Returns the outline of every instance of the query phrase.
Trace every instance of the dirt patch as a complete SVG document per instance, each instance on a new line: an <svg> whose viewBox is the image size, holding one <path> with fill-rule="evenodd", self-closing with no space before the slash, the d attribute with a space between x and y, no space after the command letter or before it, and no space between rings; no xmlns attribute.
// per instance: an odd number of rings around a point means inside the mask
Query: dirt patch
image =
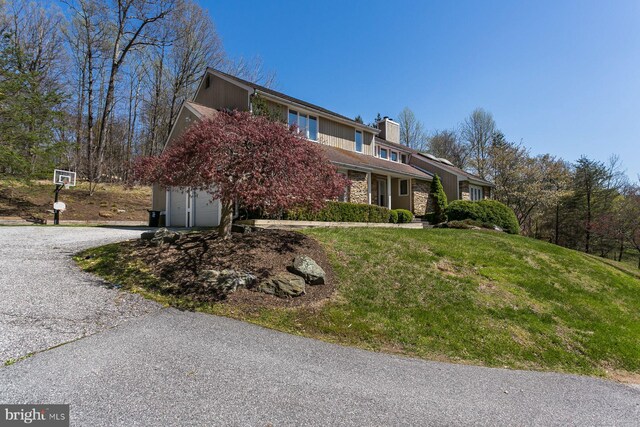
<svg viewBox="0 0 640 427"><path fill-rule="evenodd" d="M151 209L151 187L138 187L128 188L122 185L112 184L100 184L92 196L89 191L86 183L79 183L77 187L61 190L59 200L66 204L67 210L61 214L61 221L68 220L99 221L108 218L112 220L139 221L146 221L148 217L147 209ZM54 184L48 182L35 182L28 184L14 182L0 181L0 216L30 218L36 217L53 221Z"/></svg>
<svg viewBox="0 0 640 427"><path fill-rule="evenodd" d="M333 294L335 289L334 276L324 250L318 242L307 236L297 232L278 230L261 230L246 234L232 233L232 238L227 240L219 239L215 232L205 232L193 233L182 236L175 244L158 246L154 246L145 241L132 241L124 244L131 256L143 262L153 274L171 283L171 293L201 302L215 301L214 297L202 288L202 284L197 277L202 270L213 269L217 270L230 269L252 273L258 277L258 282L278 273L286 272L296 255L307 255L316 261L326 272L325 285L306 286L306 294L296 298L284 299L248 290L240 290L229 295L225 303L245 306L257 309L261 307L295 307L303 305L318 306Z"/></svg>

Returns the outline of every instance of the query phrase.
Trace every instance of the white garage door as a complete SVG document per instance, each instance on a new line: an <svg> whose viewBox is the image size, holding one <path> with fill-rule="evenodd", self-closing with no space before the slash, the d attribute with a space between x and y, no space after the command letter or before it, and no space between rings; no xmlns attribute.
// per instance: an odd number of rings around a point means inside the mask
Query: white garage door
<svg viewBox="0 0 640 427"><path fill-rule="evenodd" d="M215 227L219 225L219 221L220 209L219 200L213 200L210 194L204 191L196 191L194 194L194 198L193 205L195 210L194 213L194 225L197 227Z"/></svg>
<svg viewBox="0 0 640 427"><path fill-rule="evenodd" d="M181 189L176 189L172 188L170 191L169 212L169 216L170 226L175 227L186 227L187 196L187 192Z"/></svg>

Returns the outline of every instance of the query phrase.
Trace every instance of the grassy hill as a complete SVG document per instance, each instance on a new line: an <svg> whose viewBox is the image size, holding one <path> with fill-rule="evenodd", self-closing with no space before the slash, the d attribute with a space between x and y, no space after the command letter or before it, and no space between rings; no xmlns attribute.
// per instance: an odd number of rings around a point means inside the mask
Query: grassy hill
<svg viewBox="0 0 640 427"><path fill-rule="evenodd" d="M214 303L194 306L197 310L239 318L275 329L369 349L399 353L430 359L505 367L562 371L639 380L640 369L640 273L631 267L531 239L494 232L447 229L418 230L412 229L312 229L304 233L320 241L327 252L337 280L337 293L324 303L292 308L260 307ZM125 254L119 254L117 245L91 250L93 260L78 258L84 267L121 283L143 283L149 279L143 268L134 265ZM156 299L171 303L179 302L156 294ZM118 274L112 270L116 263L125 264Z"/></svg>
<svg viewBox="0 0 640 427"><path fill-rule="evenodd" d="M126 188L122 185L112 184L100 184L93 195L89 195L88 184L78 182L78 186L61 190L59 200L67 204L67 209L61 216L62 221L69 220L97 221L101 220L146 221L151 204L151 189L147 187ZM35 181L29 182L10 180L0 180L0 217L20 217L25 218L36 217L53 221L52 207L54 200L54 185L49 181Z"/></svg>

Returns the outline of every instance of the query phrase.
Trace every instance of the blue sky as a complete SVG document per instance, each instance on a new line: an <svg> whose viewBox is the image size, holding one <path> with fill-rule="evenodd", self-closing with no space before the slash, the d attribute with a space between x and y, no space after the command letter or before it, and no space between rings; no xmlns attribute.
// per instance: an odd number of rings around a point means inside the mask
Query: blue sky
<svg viewBox="0 0 640 427"><path fill-rule="evenodd" d="M574 162L582 154L604 161L613 153L620 155L627 173L634 179L640 172L640 1L414 1L203 1L215 22L226 49L233 56L261 56L266 67L277 72L276 89L348 116L362 115L368 122L379 112L394 118L406 106L412 109L428 130L456 127L477 106L492 112L499 127L511 141L522 142L536 154L548 152Z"/></svg>

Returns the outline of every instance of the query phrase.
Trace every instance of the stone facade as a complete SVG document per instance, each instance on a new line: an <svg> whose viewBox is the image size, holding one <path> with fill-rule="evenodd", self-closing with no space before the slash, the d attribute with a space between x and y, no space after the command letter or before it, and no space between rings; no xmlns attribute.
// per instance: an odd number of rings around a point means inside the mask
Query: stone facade
<svg viewBox="0 0 640 427"><path fill-rule="evenodd" d="M349 196L348 200L353 203L368 204L369 200L368 196L368 192L367 173L363 172L349 170L348 173L348 179L351 180L351 184L349 188Z"/></svg>
<svg viewBox="0 0 640 427"><path fill-rule="evenodd" d="M413 213L417 216L421 216L426 214L429 196L430 184L426 181L421 181L413 179L412 181Z"/></svg>
<svg viewBox="0 0 640 427"><path fill-rule="evenodd" d="M460 200L471 200L470 190L469 187L469 183L466 181L459 183L459 194Z"/></svg>
<svg viewBox="0 0 640 427"><path fill-rule="evenodd" d="M483 199L491 199L492 197L491 191L491 187L487 186L484 186L482 187L483 191Z"/></svg>

